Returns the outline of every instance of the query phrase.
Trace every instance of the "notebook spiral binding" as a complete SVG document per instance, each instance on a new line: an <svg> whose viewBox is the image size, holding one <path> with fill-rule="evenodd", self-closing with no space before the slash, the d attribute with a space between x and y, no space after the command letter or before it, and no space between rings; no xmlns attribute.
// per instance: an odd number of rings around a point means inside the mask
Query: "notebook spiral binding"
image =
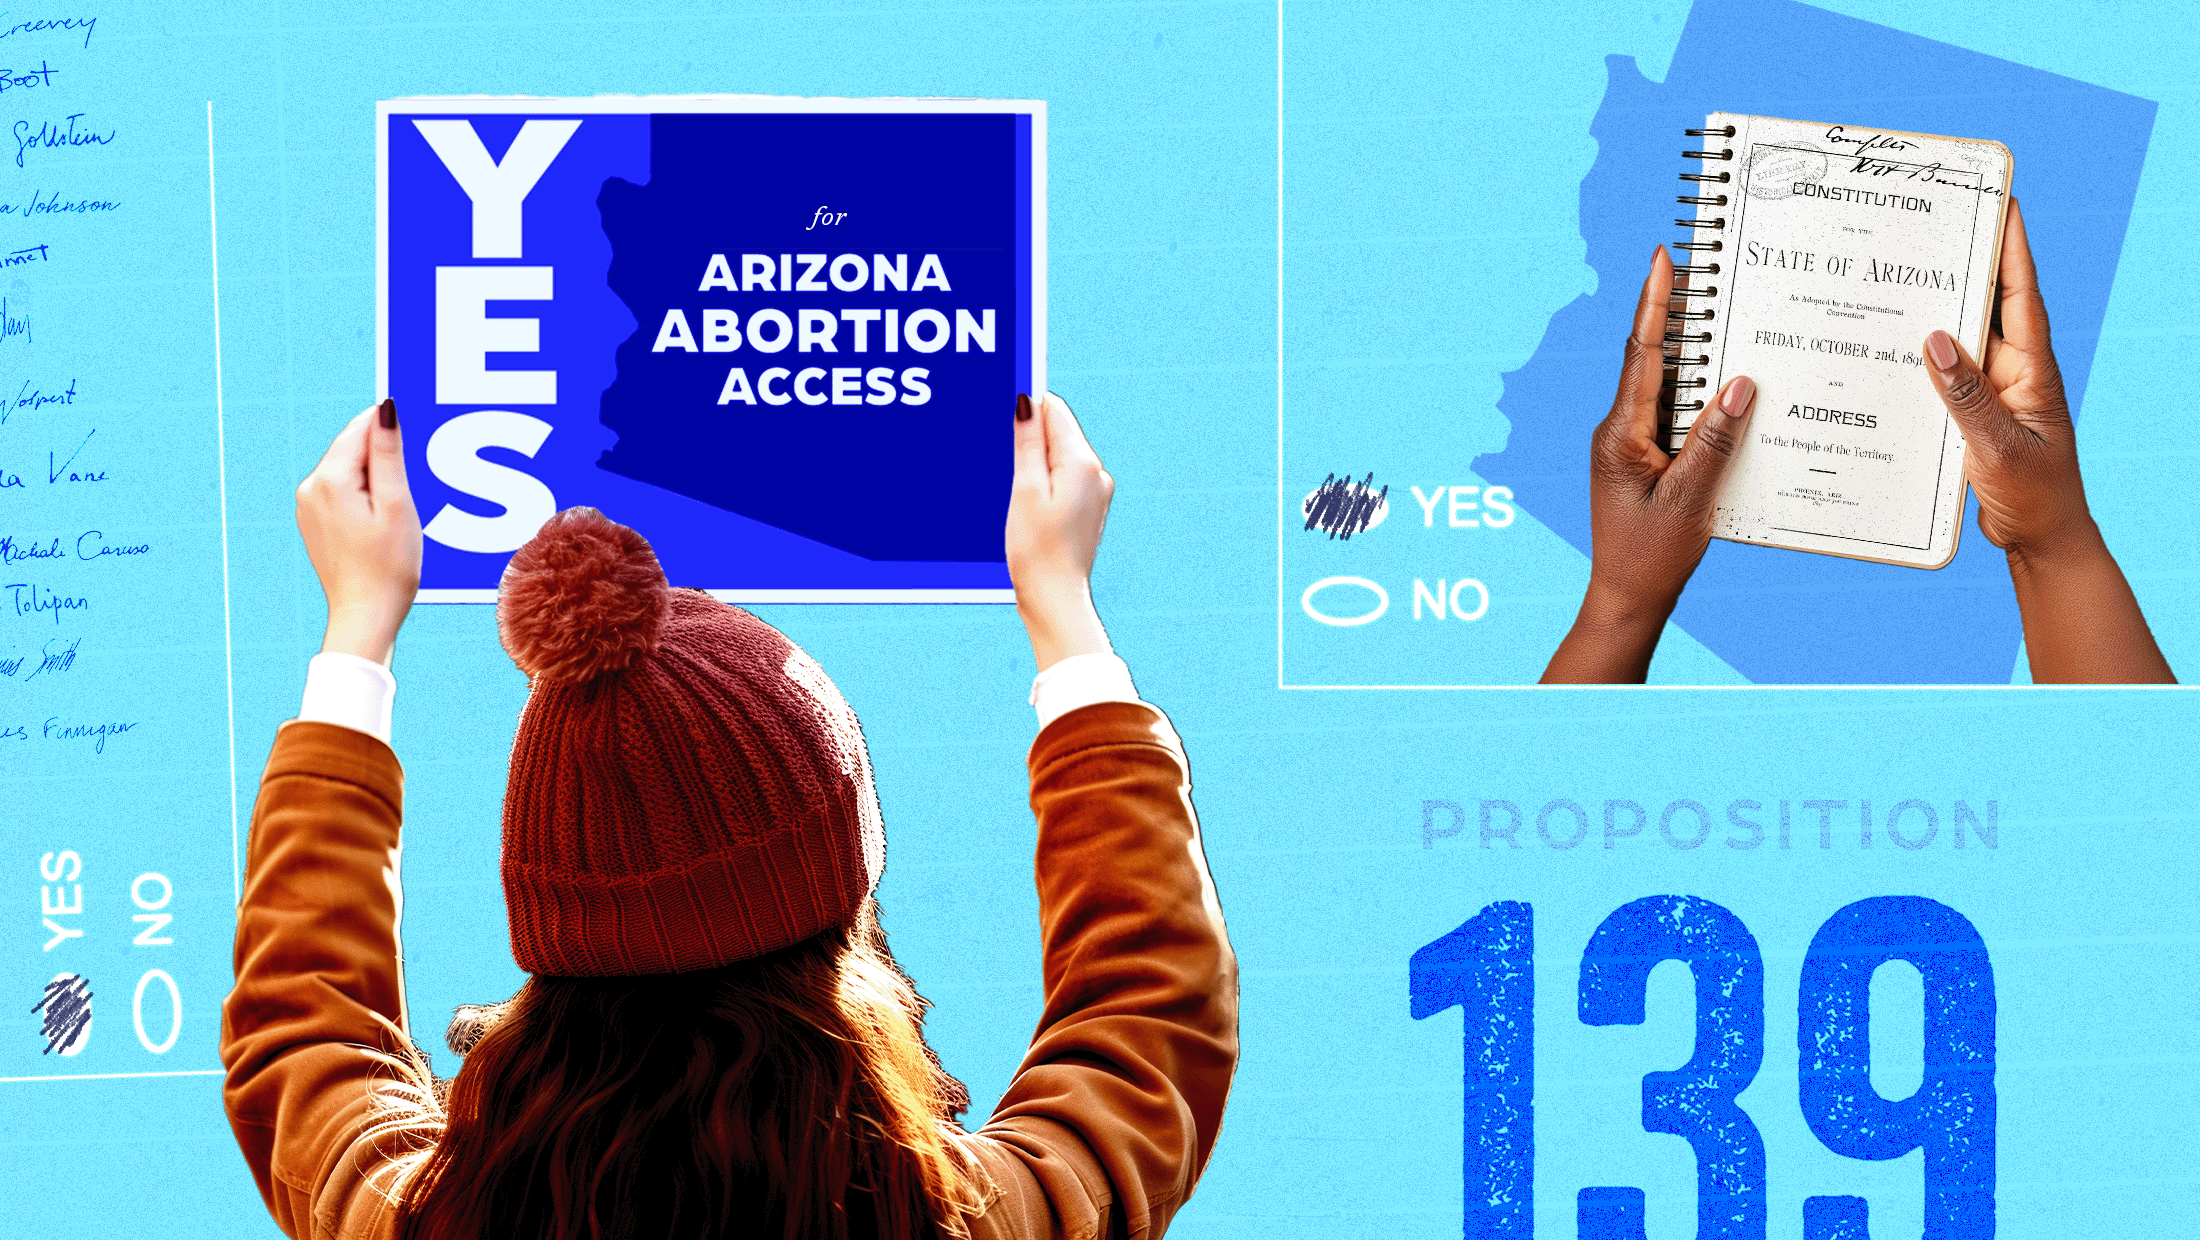
<svg viewBox="0 0 2200 1240"><path fill-rule="evenodd" d="M1709 219L1674 219L1674 225L1691 230L1690 240L1672 243L1672 248L1697 253L1719 254L1724 248L1720 239L1701 240L1704 233L1724 231L1727 220L1722 215ZM1712 338L1711 332L1689 333L1675 326L1685 321L1710 321L1716 313L1709 305L1696 310L1669 308L1665 342L1678 350L1685 344L1707 344ZM1703 161L1704 171L1680 174L1680 180L1697 185L1731 183L1730 171L1708 172L1711 163L1731 161L1735 155L1731 147L1714 150L1683 150L1682 158ZM1707 377L1680 377L1679 368L1709 365L1709 354L1690 357L1679 351L1665 354L1666 364L1677 372L1668 385L1675 390L1706 387ZM1730 201L1724 192L1699 193L1678 196L1675 201L1681 205L1723 207ZM1713 300L1720 293L1716 284L1697 288L1675 285L1671 295L1687 304L1689 299ZM1673 267L1675 277L1699 275L1716 276L1721 268L1716 260ZM1685 129L1684 136L1692 138L1733 137L1736 131L1732 125L1716 129ZM1675 401L1672 408L1675 415L1703 410L1706 402L1700 398L1689 402Z"/></svg>

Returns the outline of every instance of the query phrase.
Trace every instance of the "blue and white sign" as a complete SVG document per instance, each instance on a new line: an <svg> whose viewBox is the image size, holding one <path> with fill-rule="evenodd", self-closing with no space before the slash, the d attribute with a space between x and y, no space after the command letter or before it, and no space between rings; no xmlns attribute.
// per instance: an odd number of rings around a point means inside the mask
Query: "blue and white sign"
<svg viewBox="0 0 2200 1240"><path fill-rule="evenodd" d="M505 561L553 511L582 503L649 536L673 581L740 602L1011 602L1002 543L1015 395L1044 390L1045 104L1029 101L697 97L430 98L378 105L378 383L402 411L413 490L425 525L424 602L491 601Z"/></svg>

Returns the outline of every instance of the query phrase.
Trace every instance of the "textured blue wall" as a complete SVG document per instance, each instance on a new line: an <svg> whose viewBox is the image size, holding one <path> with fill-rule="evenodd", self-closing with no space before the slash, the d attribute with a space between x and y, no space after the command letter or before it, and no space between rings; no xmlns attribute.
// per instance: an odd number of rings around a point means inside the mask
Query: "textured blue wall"
<svg viewBox="0 0 2200 1240"><path fill-rule="evenodd" d="M1651 970L1644 1025L1584 1025L1576 1004L1583 949L1608 914L1646 896L1692 896L1730 911L1762 952L1765 1062L1737 1101L1763 1136L1770 1235L1800 1237L1805 1197L1865 1196L1878 1236L1917 1235L1926 1206L1919 1155L1867 1163L1825 1149L1798 1107L1797 1023L1806 948L1840 908L1876 896L1921 896L1961 912L1985 942L1997 993L1999 1235L2176 1235L2196 1200L2186 1161L2196 1117L2192 713L2183 693L1988 690L1291 691L1283 683L1514 683L1532 678L1577 600L1588 562L1528 501L1508 528L1423 527L1404 485L1492 485L1473 468L1515 433L1498 401L1565 305L1599 291L1579 212L1613 54L1664 82L1689 6L1290 4L1281 11L1283 436L1278 442L1278 8L1262 3L695 5L691 4L88 5L96 28L0 34L0 65L54 67L51 85L0 90L0 120L94 124L113 144L33 150L0 168L0 205L53 194L118 210L0 218L0 250L45 243L49 257L0 272L0 295L29 338L0 334L0 390L79 387L74 404L10 408L0 427L0 536L72 538L95 527L155 548L134 562L9 563L9 577L91 600L80 615L0 613L0 662L81 638L69 670L0 682L0 782L0 827L18 927L0 957L0 1200L19 1227L78 1237L273 1235L221 1117L215 1075L81 1079L79 1073L209 1072L230 967L232 684L240 810L319 639L320 599L291 522L291 491L341 423L373 397L373 101L412 94L682 92L1029 97L1050 101L1050 372L1121 484L1095 588L1119 650L1187 738L1214 872L1244 967L1244 1062L1216 1158L1178 1236L1457 1236L1463 1212L1460 1014L1409 1014L1409 959L1496 900L1533 906L1538 1234L1570 1235L1579 1188L1637 1186L1653 1238L1693 1235L1696 1167L1687 1142L1642 1130L1640 1078L1690 1058L1692 986L1679 963ZM898 955L937 1006L929 1027L983 1110L1007 1080L1040 1009L1023 781L1030 656L1008 607L766 608L836 679L867 725L892 845L881 898ZM2200 32L2123 6L1841 4L1848 17L2159 104L2087 380L2081 430L2093 502L2178 667L2200 671L2184 390L2200 137L2189 74ZM396 746L408 770L405 941L412 1013L432 1045L451 1007L515 989L493 863L504 756L523 691L482 607L421 608L399 644ZM1382 625L1326 630L1296 610L1305 581L1342 573L1486 581L1491 617L1414 631L1401 590ZM1389 523L1350 545L1279 527L1278 468L1287 504L1344 470L1396 483ZM1873 978L1875 1081L1894 1098L1920 1079L1928 993L1898 964ZM63 967L92 977L100 1015L82 1056L44 1057L30 1003ZM85 861L85 937L45 951L33 864L64 849ZM177 982L184 1021L173 1048L154 1056L131 1028L131 990L156 966ZM211 100L218 184L226 455L216 453L206 111ZM1733 683L1747 671L1709 638L1674 629L1655 672L1668 683ZM172 880L170 946L134 946L130 880L151 871ZM112 477L97 493L41 481L86 436ZM1914 851L1886 834L1901 801L1931 807L1939 833ZM1996 847L1954 848L1955 803L1996 815ZM45 737L45 720L137 723L105 741ZM232 658L225 656L219 462L225 462ZM1643 806L1641 834L1605 836L1606 802ZM142 1005L156 1043L168 1020L157 980ZM2087 177L2020 162L2020 177Z"/></svg>

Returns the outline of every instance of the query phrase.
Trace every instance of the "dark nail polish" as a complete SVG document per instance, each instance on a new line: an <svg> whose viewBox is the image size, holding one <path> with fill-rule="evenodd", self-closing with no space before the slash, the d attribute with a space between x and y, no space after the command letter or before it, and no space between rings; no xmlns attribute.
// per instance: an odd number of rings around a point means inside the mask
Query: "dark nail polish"
<svg viewBox="0 0 2200 1240"><path fill-rule="evenodd" d="M1019 422L1029 421L1033 415L1033 409L1030 399L1027 394L1019 393L1016 400L1015 418Z"/></svg>
<svg viewBox="0 0 2200 1240"><path fill-rule="evenodd" d="M395 429L397 425L397 412L394 398L385 398L379 405L379 418L381 426L386 429Z"/></svg>

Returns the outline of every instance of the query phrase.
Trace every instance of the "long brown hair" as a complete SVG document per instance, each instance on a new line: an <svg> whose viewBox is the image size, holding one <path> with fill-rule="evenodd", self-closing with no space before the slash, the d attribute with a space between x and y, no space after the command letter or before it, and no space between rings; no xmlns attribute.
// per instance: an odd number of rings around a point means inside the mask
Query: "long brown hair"
<svg viewBox="0 0 2200 1240"><path fill-rule="evenodd" d="M914 1240L967 1235L967 1217L982 1209L985 1174L950 1137L968 1094L938 1063L920 1036L924 1003L893 961L869 903L854 922L761 958L688 974L618 978L533 978L506 1004L462 1011L452 1030L453 1049L466 1056L462 1071L434 1096L401 1086L387 1095L410 1103L413 1119L392 1115L388 1127L436 1138L399 1169L397 1240L615 1240L692 1240L734 1234L801 1240Z"/></svg>

